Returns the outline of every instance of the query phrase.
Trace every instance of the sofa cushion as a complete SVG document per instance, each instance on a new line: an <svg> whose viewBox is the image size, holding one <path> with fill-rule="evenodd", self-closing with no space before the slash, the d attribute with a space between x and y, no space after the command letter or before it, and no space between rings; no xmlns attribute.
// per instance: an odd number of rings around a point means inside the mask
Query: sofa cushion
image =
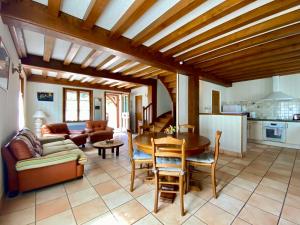
<svg viewBox="0 0 300 225"><path fill-rule="evenodd" d="M9 148L11 152L17 160L17 161L22 160L29 159L33 157L34 157L34 152L30 150L30 149L26 143L23 140L16 138L10 142Z"/></svg>
<svg viewBox="0 0 300 225"><path fill-rule="evenodd" d="M78 149L78 146L74 144L74 142L68 139L68 140L59 141L45 144L43 146L43 156L58 152L62 151L66 151L76 149Z"/></svg>
<svg viewBox="0 0 300 225"><path fill-rule="evenodd" d="M107 126L107 122L109 121L104 120L101 120L97 121L88 121L86 122L86 126L87 128L92 130L93 131L105 130Z"/></svg>
<svg viewBox="0 0 300 225"><path fill-rule="evenodd" d="M27 138L31 143L33 147L33 149L37 154L42 155L42 150L43 152L42 146L39 140L35 134L30 130L27 128L25 128L20 131L18 136L23 136Z"/></svg>

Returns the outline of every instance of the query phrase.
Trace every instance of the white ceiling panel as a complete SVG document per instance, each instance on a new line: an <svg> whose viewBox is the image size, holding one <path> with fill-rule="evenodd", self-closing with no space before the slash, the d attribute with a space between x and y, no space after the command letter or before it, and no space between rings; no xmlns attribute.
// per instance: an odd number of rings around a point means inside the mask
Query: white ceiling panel
<svg viewBox="0 0 300 225"><path fill-rule="evenodd" d="M107 58L107 57L111 55L110 53L106 52L102 52L102 54L97 57L92 63L90 66L93 67L97 67L100 63L101 62Z"/></svg>
<svg viewBox="0 0 300 225"><path fill-rule="evenodd" d="M83 19L88 8L91 2L91 0L63 0L61 6L61 11L62 11L68 14L78 18Z"/></svg>
<svg viewBox="0 0 300 225"><path fill-rule="evenodd" d="M26 43L27 52L30 54L42 56L43 55L44 47L44 35L39 33L27 30L22 30L24 31L25 45Z"/></svg>
<svg viewBox="0 0 300 225"><path fill-rule="evenodd" d="M115 24L122 16L124 14L134 1L135 0L110 0L110 2L109 2L101 16L99 17L96 23L97 26L110 30Z"/></svg>
<svg viewBox="0 0 300 225"><path fill-rule="evenodd" d="M61 39L56 38L56 39L53 51L52 56L53 59L62 60L64 60L66 55L68 52L69 48L71 44L72 43Z"/></svg>
<svg viewBox="0 0 300 225"><path fill-rule="evenodd" d="M52 71L48 71L48 76L52 77L56 77L57 76L57 72Z"/></svg>
<svg viewBox="0 0 300 225"><path fill-rule="evenodd" d="M43 71L38 69L33 69L32 67L31 72L31 74L38 75L42 75Z"/></svg>
<svg viewBox="0 0 300 225"><path fill-rule="evenodd" d="M48 5L48 0L33 0L33 1L44 5Z"/></svg>
<svg viewBox="0 0 300 225"><path fill-rule="evenodd" d="M119 58L108 67L105 69L110 69L116 65L117 65L123 62L124 61L126 60L122 58Z"/></svg>
<svg viewBox="0 0 300 225"><path fill-rule="evenodd" d="M72 74L70 73L63 73L62 76L63 79L69 79Z"/></svg>
<svg viewBox="0 0 300 225"><path fill-rule="evenodd" d="M124 36L131 39L132 38L135 36L146 27L158 18L163 14L169 9L175 5L180 0L165 0L161 1L158 1L140 18L122 35Z"/></svg>
<svg viewBox="0 0 300 225"><path fill-rule="evenodd" d="M92 50L93 49L83 46L81 46L78 52L73 60L73 63L77 64L81 64L83 61L88 55Z"/></svg>
<svg viewBox="0 0 300 225"><path fill-rule="evenodd" d="M175 42L165 48L161 50L163 52L180 44L188 40L217 26L235 18L243 14L259 7L268 3L272 1L273 0L259 0L247 5L244 7L229 14L206 26Z"/></svg>

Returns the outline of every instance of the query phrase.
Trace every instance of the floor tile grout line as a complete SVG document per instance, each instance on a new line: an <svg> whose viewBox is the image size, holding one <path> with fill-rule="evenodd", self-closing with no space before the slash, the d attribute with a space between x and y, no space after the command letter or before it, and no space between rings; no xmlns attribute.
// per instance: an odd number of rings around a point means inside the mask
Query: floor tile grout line
<svg viewBox="0 0 300 225"><path fill-rule="evenodd" d="M78 225L76 218L73 211L73 208L70 201L69 196L66 189L65 184L64 187L66 194L70 207L72 215L76 224Z"/></svg>
<svg viewBox="0 0 300 225"><path fill-rule="evenodd" d="M292 168L288 184L287 183L287 188L284 199L282 205L281 210L279 215L279 219L277 223L277 225L278 225L281 217L284 206L288 192L291 180L293 175L293 170L294 172L295 164L297 155L297 151L294 158L294 159Z"/></svg>

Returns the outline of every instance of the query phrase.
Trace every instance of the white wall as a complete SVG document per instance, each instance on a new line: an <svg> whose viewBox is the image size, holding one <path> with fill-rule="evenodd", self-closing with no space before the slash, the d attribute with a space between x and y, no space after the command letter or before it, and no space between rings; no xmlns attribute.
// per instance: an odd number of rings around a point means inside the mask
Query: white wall
<svg viewBox="0 0 300 225"><path fill-rule="evenodd" d="M160 80L157 80L157 116L159 116L169 111L172 111L173 106L171 97L170 96L167 89L164 85Z"/></svg>
<svg viewBox="0 0 300 225"><path fill-rule="evenodd" d="M46 123L58 123L63 121L63 87L68 87L70 86L65 86L52 84L48 84L32 82L27 82L27 95L26 100L27 100L26 126L33 130L34 128L34 120L32 116L37 110L41 110L47 114ZM45 102L37 100L37 92L54 92L54 102ZM80 89L84 89L93 90L93 98L102 98L102 116L104 116L104 90L94 89L82 88ZM76 88L75 86L70 88Z"/></svg>
<svg viewBox="0 0 300 225"><path fill-rule="evenodd" d="M131 129L135 129L136 126L135 121L136 123L135 114L135 97L141 95L142 97L142 106L146 107L149 103L148 102L148 86L140 86L142 87L135 88L131 90L130 99L130 117Z"/></svg>
<svg viewBox="0 0 300 225"><path fill-rule="evenodd" d="M299 89L300 81L300 73L298 74L283 76L280 77L280 85L279 90L291 96L296 98L300 98L300 87Z"/></svg>
<svg viewBox="0 0 300 225"><path fill-rule="evenodd" d="M178 77L177 96L178 96L177 105L177 125L183 124L187 124L188 122L188 76L182 75L180 74Z"/></svg>
<svg viewBox="0 0 300 225"><path fill-rule="evenodd" d="M18 107L19 85L19 79L17 73L12 74L10 69L9 80L9 85L8 92L0 88L0 145L3 146L8 140L11 136L15 134L18 129ZM7 26L3 24L1 17L0 20L0 36L10 56L11 61L16 65L18 64L18 56L15 49L13 41L8 30ZM4 190L3 177L3 169L2 160L0 157L0 198L2 195Z"/></svg>

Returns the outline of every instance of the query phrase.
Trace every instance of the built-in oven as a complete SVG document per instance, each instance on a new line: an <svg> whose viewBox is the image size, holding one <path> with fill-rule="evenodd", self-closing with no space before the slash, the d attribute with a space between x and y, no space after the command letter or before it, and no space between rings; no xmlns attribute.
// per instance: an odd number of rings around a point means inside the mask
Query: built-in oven
<svg viewBox="0 0 300 225"><path fill-rule="evenodd" d="M284 122L264 122L263 127L263 132L264 140L266 141L283 142L283 144L286 140L286 123Z"/></svg>

